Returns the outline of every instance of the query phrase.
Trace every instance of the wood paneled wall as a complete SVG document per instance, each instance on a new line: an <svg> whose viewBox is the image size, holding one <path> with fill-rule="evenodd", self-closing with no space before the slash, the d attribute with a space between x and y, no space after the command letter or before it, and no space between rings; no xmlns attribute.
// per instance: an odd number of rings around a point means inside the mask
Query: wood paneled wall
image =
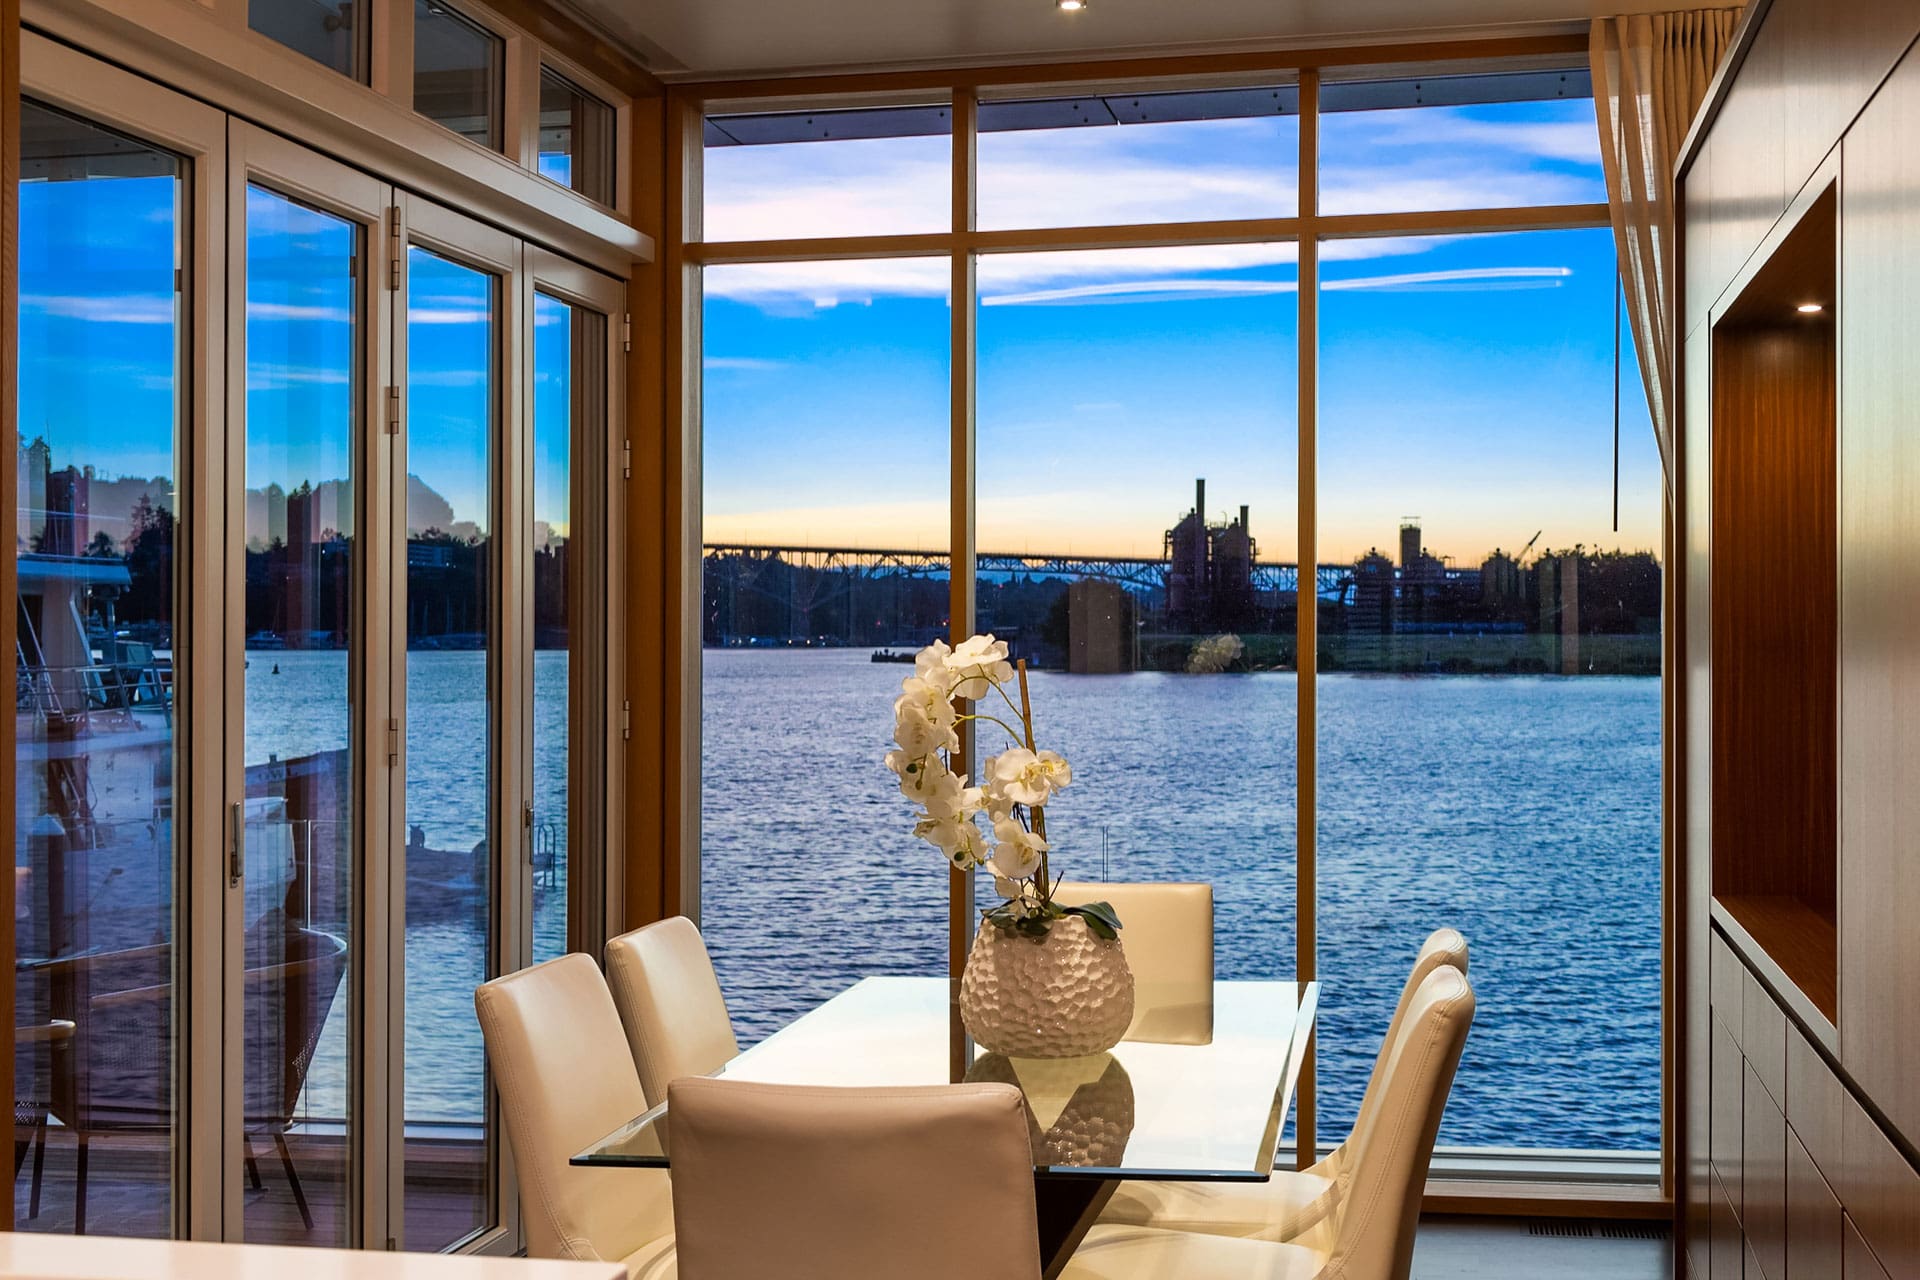
<svg viewBox="0 0 1920 1280"><path fill-rule="evenodd" d="M1681 417L1677 432L1678 678L1681 843L1676 869L1681 1008L1679 1274L1794 1280L1920 1273L1920 908L1920 616L1920 249L1920 55L1908 52L1920 30L1920 0L1752 0L1709 119L1699 123L1680 169ZM1714 330L1784 242L1783 229L1838 177L1838 268L1833 352L1788 349ZM1767 945L1712 899L1716 884L1808 901L1836 918L1836 1013L1827 1027ZM1709 938L1753 987L1743 994L1787 1021L1786 1097L1744 1067L1755 1051L1715 983ZM1837 411L1831 468L1777 440L1769 476L1805 487L1769 498L1757 456L1738 464L1737 438L1759 421L1814 417L1831 396ZM1807 667L1804 683L1783 682L1762 702L1749 699L1747 662L1722 627L1770 626ZM1753 1222L1743 1203L1746 1174L1729 1172L1732 1116L1770 1134L1774 1105L1788 1121L1784 1144L1762 1143L1755 1172L1769 1199ZM1801 742L1831 734L1831 750L1801 777L1746 739ZM1832 889L1805 876L1820 860L1791 858L1792 845L1834 848ZM1800 535L1760 519L1772 500ZM1822 616L1823 565L1835 583ZM1782 624L1768 613L1784 607L1801 615ZM1784 1187L1785 1219L1770 1213Z"/></svg>
<svg viewBox="0 0 1920 1280"><path fill-rule="evenodd" d="M1840 701L1844 734L1841 745L1841 1060L1908 1142L1920 1147L1920 52L1908 56L1847 135L1843 155L1843 477Z"/></svg>

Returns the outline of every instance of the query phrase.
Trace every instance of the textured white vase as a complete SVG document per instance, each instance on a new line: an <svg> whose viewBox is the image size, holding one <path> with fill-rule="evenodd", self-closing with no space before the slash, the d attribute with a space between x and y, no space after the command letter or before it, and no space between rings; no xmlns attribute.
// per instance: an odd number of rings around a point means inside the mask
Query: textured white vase
<svg viewBox="0 0 1920 1280"><path fill-rule="evenodd" d="M1081 1058L1018 1061L991 1052L977 1059L965 1075L968 1082L1010 1083L1021 1089L1027 1103L1031 1142L1037 1162L1065 1167L1119 1166L1135 1123L1135 1098L1130 1079L1123 1065L1108 1052Z"/></svg>
<svg viewBox="0 0 1920 1280"><path fill-rule="evenodd" d="M1131 1023L1134 1007L1134 980L1120 941L1098 938L1081 917L1070 915L1054 921L1045 935L1035 938L983 922L972 947L961 984L960 1010L968 1031L982 1048L1013 1058L1070 1058L1102 1053L1118 1043Z"/></svg>

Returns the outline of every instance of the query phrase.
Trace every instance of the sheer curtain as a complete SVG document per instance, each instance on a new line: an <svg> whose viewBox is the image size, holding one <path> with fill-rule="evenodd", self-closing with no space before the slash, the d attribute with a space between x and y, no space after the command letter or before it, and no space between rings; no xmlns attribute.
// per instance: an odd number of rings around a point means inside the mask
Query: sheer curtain
<svg viewBox="0 0 1920 1280"><path fill-rule="evenodd" d="M1686 134L1731 39L1740 11L1737 7L1597 18L1591 28L1590 52L1597 119L1625 299L1664 468L1671 482L1671 408L1676 340L1674 165Z"/></svg>

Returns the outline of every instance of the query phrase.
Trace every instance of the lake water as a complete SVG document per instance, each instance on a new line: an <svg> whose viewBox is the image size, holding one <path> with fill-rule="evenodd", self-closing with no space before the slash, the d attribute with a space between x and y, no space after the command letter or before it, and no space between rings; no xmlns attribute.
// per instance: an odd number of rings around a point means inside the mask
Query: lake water
<svg viewBox="0 0 1920 1280"><path fill-rule="evenodd" d="M1320 1133L1345 1133L1412 955L1432 927L1453 924L1470 937L1479 1010L1440 1139L1447 1144L1653 1151L1660 1145L1659 681L1603 677L1323 676L1320 681ZM905 670L846 649L705 652L702 922L743 1043L753 1043L865 974L944 971L947 871L935 849L909 837L909 808L883 766L893 697ZM1057 869L1078 878L1207 880L1216 887L1216 960L1221 977L1292 977L1295 971L1295 678L1289 674L1076 676L1036 672L1032 687L1038 735L1072 759L1076 781L1048 812ZM408 928L406 1113L411 1121L470 1121L483 1077L471 992L485 961L477 930L444 920ZM469 698L481 654L416 652L408 660L418 690L445 690L412 746L413 814L433 848L464 849L480 836L477 761L484 711ZM341 654L254 654L283 668L278 680L249 682L250 720L291 726L337 675ZM345 995L335 1006L308 1085L308 1115L344 1113ZM545 749L533 761L539 810L564 815L564 758ZM535 655L542 716L561 715L565 654ZM539 895L535 927L543 953L564 937L563 892ZM310 725L284 744L305 751L336 746ZM272 748L250 737L249 760Z"/></svg>
<svg viewBox="0 0 1920 1280"><path fill-rule="evenodd" d="M1318 1052L1323 1137L1346 1132L1413 954L1432 927L1454 925L1470 938L1478 1013L1440 1138L1452 1145L1652 1151L1660 1146L1660 682L1643 677L1334 676L1319 679L1319 961L1323 985ZM881 763L890 730L890 703L906 670L849 650L707 651L705 660L702 922L743 1043L752 1043L865 974L944 972L947 876L937 850L908 836L910 809ZM1291 674L1078 676L1037 672L1031 682L1037 735L1072 760L1075 782L1047 812L1056 870L1078 879L1207 880L1216 887L1216 966L1222 978L1291 977L1295 974L1295 679Z"/></svg>

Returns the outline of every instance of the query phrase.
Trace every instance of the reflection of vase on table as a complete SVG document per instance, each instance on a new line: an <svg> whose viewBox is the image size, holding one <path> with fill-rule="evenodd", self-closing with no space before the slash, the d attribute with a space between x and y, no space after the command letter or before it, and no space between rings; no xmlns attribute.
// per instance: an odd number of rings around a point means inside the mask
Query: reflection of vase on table
<svg viewBox="0 0 1920 1280"><path fill-rule="evenodd" d="M1052 1166L1099 1168L1119 1166L1135 1123L1135 1100L1131 1080L1123 1065L1108 1052L1078 1058L1013 1059L993 1052L978 1058L967 1072L967 1082L1010 1083L1023 1090L1036 1162Z"/></svg>

